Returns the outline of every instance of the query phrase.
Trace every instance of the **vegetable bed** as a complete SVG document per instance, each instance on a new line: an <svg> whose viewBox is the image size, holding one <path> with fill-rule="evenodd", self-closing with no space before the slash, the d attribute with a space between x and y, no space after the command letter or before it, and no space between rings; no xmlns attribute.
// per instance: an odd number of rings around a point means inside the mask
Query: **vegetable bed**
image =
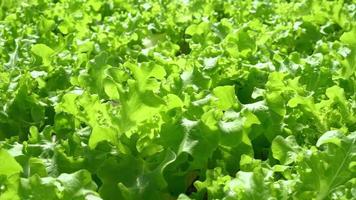
<svg viewBox="0 0 356 200"><path fill-rule="evenodd" d="M305 200L341 200L356 199L356 0L350 0L135 0L0 0L0 200L238 200Z"/></svg>

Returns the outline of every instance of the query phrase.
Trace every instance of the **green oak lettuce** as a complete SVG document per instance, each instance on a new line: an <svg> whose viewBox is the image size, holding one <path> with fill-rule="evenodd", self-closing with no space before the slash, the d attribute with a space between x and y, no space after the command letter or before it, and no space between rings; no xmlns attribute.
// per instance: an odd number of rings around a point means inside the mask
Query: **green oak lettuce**
<svg viewBox="0 0 356 200"><path fill-rule="evenodd" d="M356 193L356 116L356 72L356 0L271 0L265 1L243 0L184 0L160 1L146 0L0 0L0 200L71 200L127 200L248 199L356 199Z"/></svg>

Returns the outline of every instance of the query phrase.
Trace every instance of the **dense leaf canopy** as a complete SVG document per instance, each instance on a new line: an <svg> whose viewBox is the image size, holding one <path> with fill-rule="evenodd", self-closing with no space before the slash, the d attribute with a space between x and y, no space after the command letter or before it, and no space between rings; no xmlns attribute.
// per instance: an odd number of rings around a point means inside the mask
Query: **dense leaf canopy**
<svg viewBox="0 0 356 200"><path fill-rule="evenodd" d="M241 200L333 199L337 200L356 199L356 0L85 0L0 0L0 200L202 200L206 199Z"/></svg>

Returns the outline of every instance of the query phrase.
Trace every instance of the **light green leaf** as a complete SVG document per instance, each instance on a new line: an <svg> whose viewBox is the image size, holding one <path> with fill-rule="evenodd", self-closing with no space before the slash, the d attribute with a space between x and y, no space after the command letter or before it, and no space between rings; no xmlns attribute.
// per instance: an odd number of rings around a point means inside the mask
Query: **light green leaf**
<svg viewBox="0 0 356 200"><path fill-rule="evenodd" d="M4 149L0 149L0 159L2 163L0 166L0 175L11 176L11 175L21 173L23 170L20 164Z"/></svg>
<svg viewBox="0 0 356 200"><path fill-rule="evenodd" d="M297 158L298 150L299 152L300 148L296 142L294 137L292 136L290 136L284 139L283 137L279 136L277 136L273 141L271 146L273 157L281 162L281 164L283 164L287 165L293 163Z"/></svg>
<svg viewBox="0 0 356 200"><path fill-rule="evenodd" d="M89 147L91 148L95 148L98 143L102 141L107 141L113 144L116 144L118 141L119 132L112 128L108 127L99 126L95 126L94 128L93 126L92 132L90 136L89 143Z"/></svg>
<svg viewBox="0 0 356 200"><path fill-rule="evenodd" d="M55 52L53 52L55 51L46 45L44 44L36 44L31 47L31 52L32 52L36 55L42 58L43 64L45 65L49 65L51 61L51 56L53 56Z"/></svg>
<svg viewBox="0 0 356 200"><path fill-rule="evenodd" d="M236 108L239 104L238 103L237 96L236 98L234 86L220 86L215 88L214 87L213 92L214 96L217 97L217 101L216 103L218 107L219 108L225 110L232 108Z"/></svg>

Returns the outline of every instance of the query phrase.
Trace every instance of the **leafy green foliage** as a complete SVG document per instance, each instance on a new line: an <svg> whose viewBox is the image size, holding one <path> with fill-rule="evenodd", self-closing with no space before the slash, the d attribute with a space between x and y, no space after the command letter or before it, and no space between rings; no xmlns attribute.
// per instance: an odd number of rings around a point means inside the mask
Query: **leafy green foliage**
<svg viewBox="0 0 356 200"><path fill-rule="evenodd" d="M249 0L176 0L170 1L110 0L1 0L0 5L0 200L101 200L126 200L251 199L356 199L356 4L355 0L288 0L253 1Z"/></svg>

